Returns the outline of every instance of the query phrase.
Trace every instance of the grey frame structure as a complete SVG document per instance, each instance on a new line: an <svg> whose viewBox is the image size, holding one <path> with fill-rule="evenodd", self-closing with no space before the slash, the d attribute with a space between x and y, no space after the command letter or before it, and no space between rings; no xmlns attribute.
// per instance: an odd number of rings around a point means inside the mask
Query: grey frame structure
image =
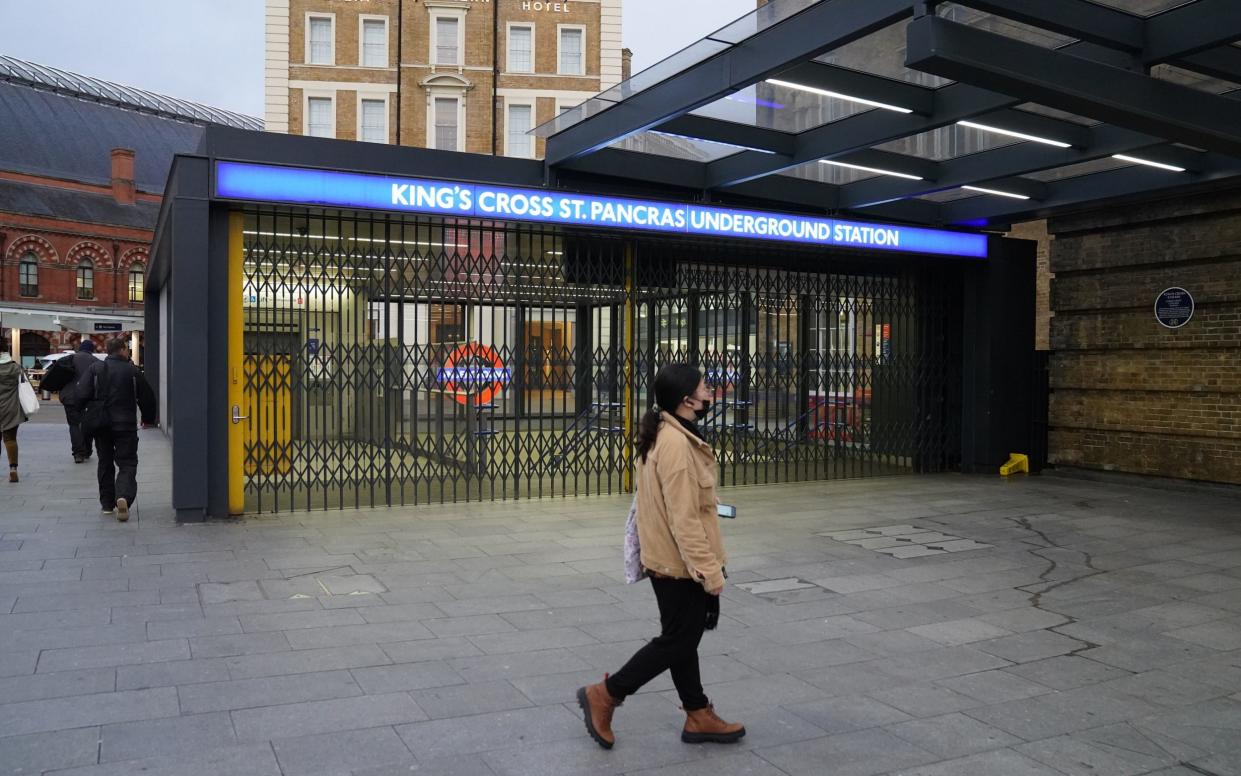
<svg viewBox="0 0 1241 776"><path fill-rule="evenodd" d="M785 200L830 213L932 225L960 225L999 229L1070 207L1200 185L1212 186L1241 174L1241 46L1241 6L1227 0L1195 0L1148 17L1084 0L777 0L699 43L716 43L722 50L704 57L679 70L657 66L538 129L547 139L547 168L553 181L583 172L627 178L677 180L708 200L729 195ZM706 117L692 112L772 78L908 109L907 113L871 109L796 133ZM875 147L964 121L973 121L1015 132L1063 140L1068 148L1023 142L936 162ZM907 71L953 81L937 88L824 63L823 56L897 24L904 24ZM648 130L737 147L739 152L713 160L671 159L614 147L618 142ZM882 175L839 185L776 174L819 160L914 173L920 181ZM1070 39L1056 49L943 18L942 9L950 6L988 14L996 21ZM1183 168L1180 174L1138 165L1045 182L1037 174L1113 157L1116 153ZM1161 65L1228 82L1237 90L1219 94L1175 82L1153 70ZM966 186L990 188L1029 197L1021 201L981 195L944 202L927 197ZM758 30L741 40L732 33L739 27ZM1017 110L1032 103L1052 111ZM1057 111L1074 114L1074 120L1053 117Z"/></svg>
<svg viewBox="0 0 1241 776"><path fill-rule="evenodd" d="M173 504L179 521L196 521L229 515L229 353L229 217L240 203L218 199L212 187L216 161L237 161L547 189L542 162L253 132L213 126L207 128L199 154L177 156L166 188L146 285L147 373L153 384L160 386L161 418L173 450ZM1033 428L1029 417L1038 400L1032 393L1035 261L1034 243L995 236L988 238L988 260L959 259L965 339L955 348L961 355L960 467L967 471L991 471L1013 449L1031 449ZM667 200L686 199L684 190L657 181L621 182L602 176L578 176L573 190L611 196L642 196ZM926 256L886 251L824 248L820 254L824 272L864 262L894 268L903 263L927 261ZM722 197L721 203L789 211L798 209L788 200L756 201L753 197ZM1013 348L1010 338L1031 344ZM645 234L647 244L664 238Z"/></svg>
<svg viewBox="0 0 1241 776"><path fill-rule="evenodd" d="M1241 83L1241 16L1229 0L1195 0L1147 18L1084 0L776 0L666 61L535 130L547 138L547 158L539 162L208 127L198 155L177 157L166 189L147 285L148 366L160 387L174 458L173 502L180 520L199 520L228 512L228 217L235 204L216 199L211 180L217 159L735 206L1001 232L1011 224L1073 208L1241 184L1241 107L1234 95L1172 83L1167 70ZM1034 386L1034 244L995 236L990 241L990 259L962 273L961 469L990 470L1012 450L1036 449L1037 419L1047 400ZM699 109L772 78L904 109L865 109L796 133L704 115ZM975 121L1025 135L1025 140L947 158L925 158L878 147L962 122ZM825 55L898 25L904 25L907 80L824 62ZM615 147L629 138L650 131L734 148L705 160ZM948 18L947 7L990 15L1017 30L1032 27L1068 42L1043 48ZM880 174L835 184L779 173L819 160L909 173L903 177ZM1110 163L1114 154L1135 155L1176 169ZM1021 197L957 196L962 186L981 186ZM1074 166L1101 163L1101 170L1069 175ZM822 260L828 269L842 256L825 250ZM918 256L895 254L882 261L918 261ZM1028 141L1031 136L1058 139L1058 146ZM919 84L940 79L938 89Z"/></svg>

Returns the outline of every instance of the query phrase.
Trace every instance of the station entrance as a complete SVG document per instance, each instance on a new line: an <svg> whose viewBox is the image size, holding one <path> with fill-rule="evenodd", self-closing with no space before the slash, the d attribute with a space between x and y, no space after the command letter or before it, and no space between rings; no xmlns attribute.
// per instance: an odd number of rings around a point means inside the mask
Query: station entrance
<svg viewBox="0 0 1241 776"><path fill-rule="evenodd" d="M653 402L649 389L660 365L681 360L699 367L716 397L702 428L720 456L719 483L730 486L952 470L961 462L962 268L954 260L880 260L844 252L733 240L627 236L551 226L350 211L251 208L233 213L230 252L242 277L243 398L233 410L245 438L240 470L247 512L369 507L626 492L633 488L633 424Z"/></svg>

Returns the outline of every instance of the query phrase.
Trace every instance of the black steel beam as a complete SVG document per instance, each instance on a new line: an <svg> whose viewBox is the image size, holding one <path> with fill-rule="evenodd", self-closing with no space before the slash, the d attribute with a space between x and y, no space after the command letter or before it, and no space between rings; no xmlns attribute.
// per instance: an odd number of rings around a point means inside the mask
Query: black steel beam
<svg viewBox="0 0 1241 776"><path fill-rule="evenodd" d="M959 4L1078 39L1088 41L1112 48L1138 52L1144 48L1143 19L1126 12L1083 0L955 0Z"/></svg>
<svg viewBox="0 0 1241 776"><path fill-rule="evenodd" d="M1179 58L1172 64L1208 76L1241 84L1241 48L1225 45L1189 56Z"/></svg>
<svg viewBox="0 0 1241 776"><path fill-rule="evenodd" d="M619 178L636 179L651 183L697 189L705 189L707 166L701 162L615 148L605 148L585 157L572 160L560 166L561 169Z"/></svg>
<svg viewBox="0 0 1241 776"><path fill-rule="evenodd" d="M936 91L936 106L931 115L899 114L881 110L871 110L799 134L795 153L791 155L773 155L749 152L738 154L710 163L707 182L710 187L727 187L820 159L831 159L870 148L875 145L931 130L1008 107L1020 101L1008 96L983 90L964 84L951 84Z"/></svg>
<svg viewBox="0 0 1241 776"><path fill-rule="evenodd" d="M858 39L909 16L913 12L909 0L832 0L817 4L748 38L745 42L672 76L549 138L547 144L546 163L555 165L605 147L619 139L653 127L772 76L796 62L812 58Z"/></svg>
<svg viewBox="0 0 1241 776"><path fill-rule="evenodd" d="M656 131L734 145L745 148L762 150L774 153L791 154L795 147L796 135L767 128L690 114L686 114L666 122L658 127Z"/></svg>
<svg viewBox="0 0 1241 776"><path fill-rule="evenodd" d="M810 60L796 65L772 77L780 80L846 95L906 108L921 115L929 115L934 109L934 90L909 83Z"/></svg>
<svg viewBox="0 0 1241 776"><path fill-rule="evenodd" d="M1022 201L983 196L948 203L943 206L944 223L953 224L987 222L1011 222L1043 217L1066 208L1087 203L1092 204L1143 196L1162 191L1229 179L1241 179L1241 160L1218 154L1209 154L1204 160L1205 171L1197 174L1180 174L1144 167L1132 167L1048 183L1044 199L1040 201Z"/></svg>
<svg viewBox="0 0 1241 776"><path fill-rule="evenodd" d="M940 175L923 181L912 181L889 177L876 177L843 186L840 197L840 207L848 209L866 208L904 198L915 197L977 183L990 178L1016 176L1091 161L1120 153L1144 151L1164 143L1161 139L1124 129L1103 125L1092 130L1092 140L1082 148L1062 149L1036 143L1019 143L940 162ZM1179 152L1185 150L1163 145L1160 153L1144 155L1152 160L1188 167L1189 160L1182 157Z"/></svg>
<svg viewBox="0 0 1241 776"><path fill-rule="evenodd" d="M1185 57L1241 39L1241 4L1233 0L1198 0L1154 16L1146 21L1146 43L1142 55L1145 62L1149 65Z"/></svg>
<svg viewBox="0 0 1241 776"><path fill-rule="evenodd" d="M1019 109L1002 109L977 118L975 122L998 128L1067 143L1074 147L1081 148L1087 146L1091 141L1090 128L1079 124Z"/></svg>
<svg viewBox="0 0 1241 776"><path fill-rule="evenodd" d="M1241 156L1241 101L1205 93L1145 75L1093 62L1067 53L1049 50L928 15L914 20L907 29L907 66L1128 128L1218 152Z"/></svg>

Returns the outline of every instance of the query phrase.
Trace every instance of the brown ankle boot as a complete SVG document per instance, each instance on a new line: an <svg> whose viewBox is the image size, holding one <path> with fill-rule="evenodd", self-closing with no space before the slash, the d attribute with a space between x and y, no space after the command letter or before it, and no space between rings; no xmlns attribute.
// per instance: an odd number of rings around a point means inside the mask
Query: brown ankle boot
<svg viewBox="0 0 1241 776"><path fill-rule="evenodd" d="M611 726L614 710L623 702L612 697L608 691L604 682L595 684L583 687L577 691L577 698L584 715L586 728L593 739L603 748L611 749L616 741Z"/></svg>
<svg viewBox="0 0 1241 776"><path fill-rule="evenodd" d="M744 725L726 722L715 713L713 706L709 706L702 709L690 711L686 711L687 719L681 737L682 741L686 743L734 743L744 736L746 732Z"/></svg>

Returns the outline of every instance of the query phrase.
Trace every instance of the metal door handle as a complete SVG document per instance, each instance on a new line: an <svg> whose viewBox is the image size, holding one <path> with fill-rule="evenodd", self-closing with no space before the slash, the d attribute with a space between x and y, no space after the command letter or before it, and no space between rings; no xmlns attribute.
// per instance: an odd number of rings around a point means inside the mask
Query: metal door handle
<svg viewBox="0 0 1241 776"><path fill-rule="evenodd" d="M240 415L240 409L239 405L233 405L232 410L232 417L231 419L233 424L238 424L242 421L246 420L250 417Z"/></svg>

